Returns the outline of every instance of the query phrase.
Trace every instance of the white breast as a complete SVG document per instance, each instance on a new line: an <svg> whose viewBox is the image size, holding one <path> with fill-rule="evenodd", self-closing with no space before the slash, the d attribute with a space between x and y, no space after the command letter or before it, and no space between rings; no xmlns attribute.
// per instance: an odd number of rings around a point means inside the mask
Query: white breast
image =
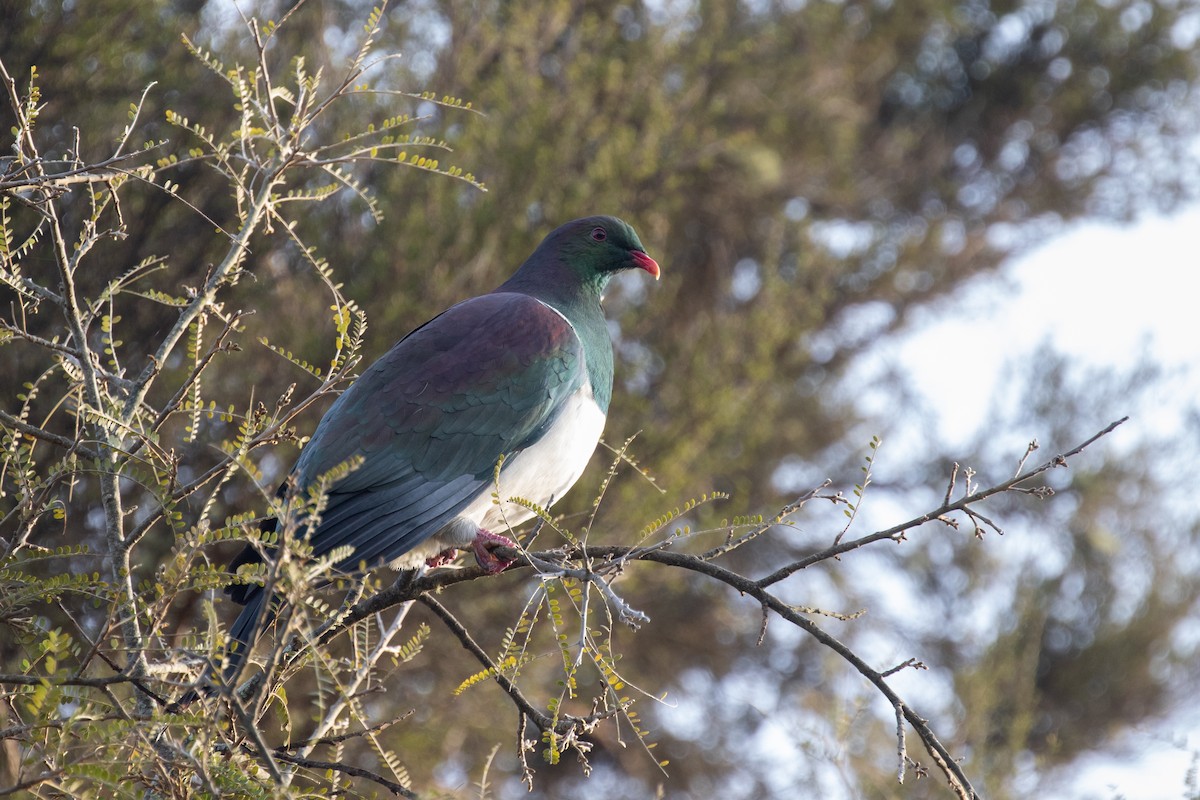
<svg viewBox="0 0 1200 800"><path fill-rule="evenodd" d="M599 441L606 419L595 402L589 385L569 397L554 424L539 441L509 459L500 477L499 490L500 506L493 502L493 485L436 534L392 563L393 568L413 568L422 565L426 559L448 548L467 548L480 528L504 534L510 526L515 526L533 517L533 512L521 505L509 502L509 498L520 497L546 507L562 498L583 472Z"/></svg>
<svg viewBox="0 0 1200 800"><path fill-rule="evenodd" d="M500 506L494 504L490 492L474 502L460 516L485 529L502 532L506 524L515 525L532 517L533 513L522 506L508 502L511 497L520 497L546 507L560 499L582 474L598 443L605 424L605 416L594 401L590 386L586 386L565 400L563 408L553 425L539 441L514 456L505 465L500 477L498 495L502 502Z"/></svg>

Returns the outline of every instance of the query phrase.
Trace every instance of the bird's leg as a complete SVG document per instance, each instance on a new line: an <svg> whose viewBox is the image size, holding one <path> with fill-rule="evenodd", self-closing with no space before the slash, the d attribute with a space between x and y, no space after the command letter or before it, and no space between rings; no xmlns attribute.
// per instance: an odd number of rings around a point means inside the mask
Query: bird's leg
<svg viewBox="0 0 1200 800"><path fill-rule="evenodd" d="M504 536L480 528L471 546L478 564L487 574L496 574L502 571L512 564L513 560L502 559L493 554L491 550L497 547L516 547L516 543Z"/></svg>
<svg viewBox="0 0 1200 800"><path fill-rule="evenodd" d="M458 552L457 548L448 548L426 559L426 566L431 569L449 565L457 556Z"/></svg>

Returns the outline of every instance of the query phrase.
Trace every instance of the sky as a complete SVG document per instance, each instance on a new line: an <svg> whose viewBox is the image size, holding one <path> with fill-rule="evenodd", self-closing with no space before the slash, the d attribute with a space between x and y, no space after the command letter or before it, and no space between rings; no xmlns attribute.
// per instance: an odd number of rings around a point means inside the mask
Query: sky
<svg viewBox="0 0 1200 800"><path fill-rule="evenodd" d="M1126 226L1082 221L1009 262L998 275L977 279L963 291L916 314L906 330L877 348L874 369L896 368L908 374L939 422L941 438L951 445L970 441L982 422L981 404L963 402L963 371L946 365L970 365L972 395L988 397L1004 390L1003 365L1028 357L1047 341L1078 364L1126 368L1147 357L1174 371L1167 391L1158 393L1151 415L1139 408L1113 441L1145 434L1167 435L1189 409L1200 407L1200 322L1197 244L1200 239L1200 204L1167 216L1147 215ZM1057 796L1071 800L1178 800L1184 796L1186 775L1200 746L1200 703L1179 709L1167 719L1124 733L1107 751L1090 754L1052 780ZM870 386L870 366L849 378L858 386ZM918 430L890 433L891 439L920 436ZM1049 787L1039 782L1028 787L1045 792ZM866 395L866 404L889 402ZM1095 420L1097 432L1112 420ZM1017 438L1038 434L1020 430ZM1044 443L1049 447L1077 443Z"/></svg>
<svg viewBox="0 0 1200 800"><path fill-rule="evenodd" d="M987 368L1030 353L1048 338L1058 351L1097 366L1130 365L1146 354L1168 367L1193 373L1183 377L1200 397L1200 376L1193 367L1200 364L1200 329L1196 275L1200 237L1200 204L1170 216L1147 216L1131 225L1119 227L1097 222L1082 222L1013 260L998 276L978 279L949 303L939 303L917 314L910 332L889 345L891 356L901 361L938 412L948 442L966 442L979 423L977 411L954 400L961 388L962 376L945 364L969 363L980 394L992 395L1001 379L1000 371ZM1139 429L1149 421L1132 419L1129 428Z"/></svg>

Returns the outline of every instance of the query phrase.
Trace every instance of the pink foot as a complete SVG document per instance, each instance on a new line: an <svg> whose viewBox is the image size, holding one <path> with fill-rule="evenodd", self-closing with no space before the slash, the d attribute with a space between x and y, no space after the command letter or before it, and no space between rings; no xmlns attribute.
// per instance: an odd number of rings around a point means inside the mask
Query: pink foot
<svg viewBox="0 0 1200 800"><path fill-rule="evenodd" d="M447 565L453 561L457 556L458 552L456 548L449 548L427 559L426 560L426 566L431 569Z"/></svg>
<svg viewBox="0 0 1200 800"><path fill-rule="evenodd" d="M516 547L516 543L504 536L496 534L480 528L471 546L478 564L488 575L502 572L515 561L502 559L492 553L492 549L496 547Z"/></svg>

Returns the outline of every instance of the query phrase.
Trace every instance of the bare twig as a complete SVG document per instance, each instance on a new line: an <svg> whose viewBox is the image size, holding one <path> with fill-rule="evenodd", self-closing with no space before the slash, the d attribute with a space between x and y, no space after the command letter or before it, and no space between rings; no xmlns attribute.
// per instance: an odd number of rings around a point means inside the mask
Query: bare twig
<svg viewBox="0 0 1200 800"><path fill-rule="evenodd" d="M251 751L257 755L259 760L265 767L276 784L280 785L284 783L284 777L275 759L283 760L284 754L270 750L262 737L262 732L260 728L250 716L245 708L236 696L229 697L230 705L241 724L243 730L253 744Z"/></svg>
<svg viewBox="0 0 1200 800"><path fill-rule="evenodd" d="M898 760L897 773L897 782L903 784L906 771L907 762L908 758L907 754L904 721L903 704L894 706L896 723L897 751Z"/></svg>
<svg viewBox="0 0 1200 800"><path fill-rule="evenodd" d="M56 769L7 787L0 788L0 796L6 796L20 793L46 782L55 780L63 774L64 769Z"/></svg>
<svg viewBox="0 0 1200 800"><path fill-rule="evenodd" d="M943 502L943 506L949 506L953 494L960 465L958 462L954 462Z"/></svg>
<svg viewBox="0 0 1200 800"><path fill-rule="evenodd" d="M1020 460L1017 466L1014 476L1019 476L1029 456L1039 448L1038 440L1035 437L1028 445L1025 453Z"/></svg>
<svg viewBox="0 0 1200 800"><path fill-rule="evenodd" d="M467 630L456 617L430 594L422 594L418 600L429 608L451 631L460 642L483 666L494 674L496 682L508 693L522 714L532 720L543 731L555 730L554 721L534 706L523 694L509 678L502 674L490 657L476 642Z"/></svg>
<svg viewBox="0 0 1200 800"><path fill-rule="evenodd" d="M1018 475L995 486L968 494L958 501L947 503L932 511L882 531L877 532L827 548L783 567L759 581L759 585L765 587L785 579L791 575L812 565L883 539L896 539L908 531L957 511L961 511L992 496L1018 488L1021 483L1052 469L1066 466L1068 459L1081 452L1097 440L1110 433L1126 421L1129 417L1122 417L1082 443L1062 454L1056 456L1029 472Z"/></svg>
<svg viewBox="0 0 1200 800"><path fill-rule="evenodd" d="M0 179L0 191L18 192L30 189L46 190L50 189L61 190L71 186L86 183L102 183L131 174L126 170L112 168L118 164L122 164L145 155L145 151L115 155L107 159L72 168L54 172L41 172L25 177L5 179ZM50 160L42 160L43 165L63 163ZM155 150L162 145L154 145Z"/></svg>
<svg viewBox="0 0 1200 800"><path fill-rule="evenodd" d="M336 745L356 738L360 738L369 734L381 732L394 725L409 718L415 712L411 710L399 716L381 723L370 726L364 729L337 735L318 738L310 738L274 748L276 752L285 752L320 746Z"/></svg>
<svg viewBox="0 0 1200 800"><path fill-rule="evenodd" d="M93 449L84 444L79 439L73 439L50 432L36 426L28 424L0 409L0 425L54 445L69 450L73 450L83 457L94 460L99 459L99 454Z"/></svg>
<svg viewBox="0 0 1200 800"><path fill-rule="evenodd" d="M543 577L571 578L594 585L603 593L611 607L616 608L618 619L631 628L638 629L640 625L651 620L646 614L632 607L613 590L609 582L604 579L602 572L620 568L620 564L610 564L606 571L603 566L596 568L592 568L586 565L581 568L571 568L559 563L552 563L533 554L527 554L527 562L538 570ZM586 561L586 548L580 551Z"/></svg>
<svg viewBox="0 0 1200 800"><path fill-rule="evenodd" d="M779 510L774 517L739 537L730 539L721 545L713 548L702 554L701 559L710 560L724 555L755 539L776 525L785 524L788 517L800 510L812 499L822 499L837 503L844 503L845 499L832 495L821 494L833 482L827 478L820 486L814 488Z"/></svg>
<svg viewBox="0 0 1200 800"><path fill-rule="evenodd" d="M893 540L899 534L955 511L965 511L998 530L994 523L969 507L973 504L1012 488L1036 475L1058 467L1125 421L1122 417L1086 441L1025 474L988 489L972 492L957 502L944 502L940 508L900 525L832 548L786 569L786 574L773 573L757 581L712 563L713 550L700 556L670 552L662 548L590 547L577 548L572 554L593 564L631 560L655 562L707 575L758 601L766 614L771 611L804 631L837 654L871 682L888 701L897 714L898 779L903 779L907 764L916 764L906 753L903 722L911 726L957 795L965 800L978 797L963 771L923 718L907 705L888 684L887 678L905 668L924 668L923 664L913 658L884 671L874 669L853 651L803 615L804 611L786 603L768 591L768 587L810 563L878 541ZM401 599L418 598L439 616L468 650L495 675L498 683L512 697L522 715L544 729L551 720L536 709L508 678L499 673L491 659L474 641L463 625L426 592L484 575L479 567L456 570L444 570L409 580L401 589L396 585L355 606L342 622L348 624ZM514 548L497 548L496 555L540 569L561 570L562 551L531 553Z"/></svg>
<svg viewBox="0 0 1200 800"><path fill-rule="evenodd" d="M316 770L330 770L365 779L378 784L391 791L393 795L409 798L418 797L412 790L400 784L368 770L345 763L320 761L311 759L282 752L275 752L275 758L293 765Z"/></svg>

